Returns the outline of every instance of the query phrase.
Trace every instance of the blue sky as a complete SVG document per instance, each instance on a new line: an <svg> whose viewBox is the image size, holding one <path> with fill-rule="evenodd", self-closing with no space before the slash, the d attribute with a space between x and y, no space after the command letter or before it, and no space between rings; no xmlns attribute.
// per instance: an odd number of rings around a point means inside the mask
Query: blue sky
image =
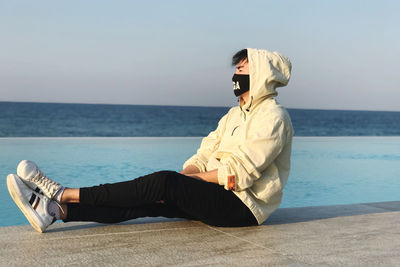
<svg viewBox="0 0 400 267"><path fill-rule="evenodd" d="M398 30L400 5L397 1L152 1L0 1L0 101L23 101L46 102L220 106L231 106L237 103L232 91L231 77L234 70L230 65L231 56L238 50L246 47L261 48L280 52L288 56L293 64L292 77L289 86L279 89L278 101L290 108L350 109L359 110L400 110L400 77L397 64L400 59L400 35Z"/></svg>

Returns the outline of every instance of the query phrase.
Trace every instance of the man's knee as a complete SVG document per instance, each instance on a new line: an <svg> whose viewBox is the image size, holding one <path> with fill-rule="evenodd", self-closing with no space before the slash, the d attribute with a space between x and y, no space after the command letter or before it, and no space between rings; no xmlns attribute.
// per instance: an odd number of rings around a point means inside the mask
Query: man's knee
<svg viewBox="0 0 400 267"><path fill-rule="evenodd" d="M156 180L160 182L160 180L164 180L165 182L163 183L168 184L169 184L171 180L177 179L176 178L177 175L178 177L178 173L174 171L166 170L161 170L163 171L158 171L153 173L152 176L157 179Z"/></svg>
<svg viewBox="0 0 400 267"><path fill-rule="evenodd" d="M166 170L162 170L160 171L154 172L153 174L157 176L164 177L170 177L174 175L175 174L177 173L174 171Z"/></svg>

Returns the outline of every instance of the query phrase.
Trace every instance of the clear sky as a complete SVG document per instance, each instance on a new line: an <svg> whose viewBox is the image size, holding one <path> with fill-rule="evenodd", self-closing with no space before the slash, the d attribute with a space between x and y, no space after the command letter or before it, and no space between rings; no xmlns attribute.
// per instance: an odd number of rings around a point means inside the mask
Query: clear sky
<svg viewBox="0 0 400 267"><path fill-rule="evenodd" d="M85 1L17 1L0 1L0 101L66 102L80 103L139 104L213 106L230 106L238 104L232 90L231 76L234 70L230 65L231 56L238 50L246 47L261 48L280 52L288 56L293 63L292 76L289 86L279 89L278 101L290 108L374 110L400 110L400 79L398 63L400 59L400 1L337 1L243 1L142 1Z"/></svg>

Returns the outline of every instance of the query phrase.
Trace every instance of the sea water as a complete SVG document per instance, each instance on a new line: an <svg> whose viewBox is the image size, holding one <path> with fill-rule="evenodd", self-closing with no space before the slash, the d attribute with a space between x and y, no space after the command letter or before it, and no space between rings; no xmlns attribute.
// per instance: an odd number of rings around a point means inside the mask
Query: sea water
<svg viewBox="0 0 400 267"><path fill-rule="evenodd" d="M39 103L0 102L0 137L70 137L97 136L109 137L156 136L204 136L216 128L219 120L229 109L229 107L207 107L118 105ZM400 135L400 112L362 111L322 110L288 109L294 126L296 136L395 136Z"/></svg>
<svg viewBox="0 0 400 267"><path fill-rule="evenodd" d="M228 107L149 106L125 105L71 104L0 102L0 226L26 224L26 220L13 202L6 189L6 176L10 173L15 173L18 162L23 159L31 159L38 163L44 172L66 186L75 187L132 179L159 170L167 169L179 171L184 161L194 153L200 144L201 138L217 127L218 121L229 109ZM397 200L400 192L399 178L400 168L400 112L320 110L288 109L291 116L295 131L292 156L292 170L284 192L282 207L289 207L327 205Z"/></svg>
<svg viewBox="0 0 400 267"><path fill-rule="evenodd" d="M80 187L127 180L160 170L181 170L183 162L195 153L202 138L188 137L180 138L162 137L152 138L0 138L0 226L27 224L27 221L12 200L6 188L6 176L10 173L15 173L18 162L23 159L30 159L36 162L48 176L68 187ZM292 207L345 204L399 200L400 184L400 137L295 137L293 141L291 172L284 190L282 207Z"/></svg>

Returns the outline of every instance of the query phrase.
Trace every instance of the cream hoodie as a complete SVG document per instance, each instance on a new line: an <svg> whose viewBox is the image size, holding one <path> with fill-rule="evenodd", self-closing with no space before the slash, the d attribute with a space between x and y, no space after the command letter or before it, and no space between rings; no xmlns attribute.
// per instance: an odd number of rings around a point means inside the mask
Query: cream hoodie
<svg viewBox="0 0 400 267"><path fill-rule="evenodd" d="M202 172L218 169L218 183L224 186L226 190L232 190L253 213L259 224L263 223L271 213L277 209L281 202L283 188L288 178L290 167L290 159L293 131L291 121L288 113L275 99L277 87L286 86L290 78L291 64L288 58L276 52L247 48L248 52L250 83L249 101L245 104L241 101L238 106L233 107L219 121L217 129L213 131L206 137L202 139L201 145L196 154L186 161L183 166L194 165Z"/></svg>

